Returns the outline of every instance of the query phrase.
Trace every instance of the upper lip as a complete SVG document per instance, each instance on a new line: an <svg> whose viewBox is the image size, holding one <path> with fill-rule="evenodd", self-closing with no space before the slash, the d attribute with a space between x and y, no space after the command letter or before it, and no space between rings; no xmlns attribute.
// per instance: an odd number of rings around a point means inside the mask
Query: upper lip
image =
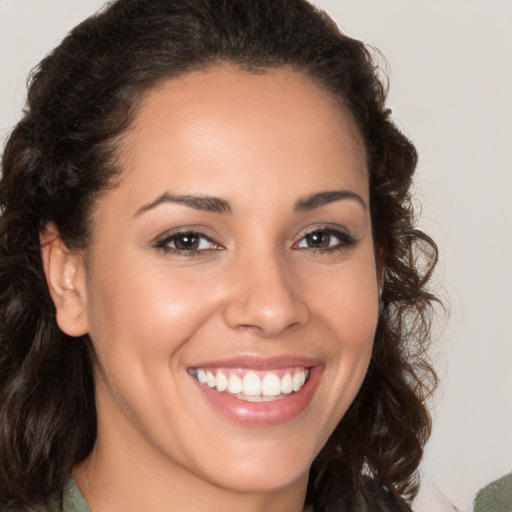
<svg viewBox="0 0 512 512"><path fill-rule="evenodd" d="M258 370L273 370L285 368L300 367L308 368L320 365L322 363L317 359L292 355L283 355L270 357L266 357L251 355L245 355L221 360L207 361L190 366L191 369L202 368L240 368Z"/></svg>

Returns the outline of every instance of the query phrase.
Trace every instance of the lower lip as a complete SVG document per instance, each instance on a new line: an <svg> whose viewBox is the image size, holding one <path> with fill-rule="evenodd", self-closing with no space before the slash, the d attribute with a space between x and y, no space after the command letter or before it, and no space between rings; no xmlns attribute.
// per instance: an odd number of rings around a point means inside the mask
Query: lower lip
<svg viewBox="0 0 512 512"><path fill-rule="evenodd" d="M307 407L311 400L317 387L322 371L321 367L317 366L310 369L309 379L300 390L275 401L265 402L250 402L242 400L223 392L219 392L203 384L199 383L195 377L191 377L199 388L208 403L217 411L235 423L251 426L268 426L282 424L292 420L299 416Z"/></svg>

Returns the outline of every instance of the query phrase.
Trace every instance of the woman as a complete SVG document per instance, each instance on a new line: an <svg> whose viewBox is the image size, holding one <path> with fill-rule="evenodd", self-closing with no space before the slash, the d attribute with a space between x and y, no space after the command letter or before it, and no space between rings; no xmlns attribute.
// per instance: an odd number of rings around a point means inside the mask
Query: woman
<svg viewBox="0 0 512 512"><path fill-rule="evenodd" d="M409 189L416 162L415 149L393 124L384 105L385 92L365 45L340 33L329 18L302 0L217 1L119 0L78 26L39 66L30 84L27 111L7 142L3 160L1 240L1 508L28 510L223 510L406 510L417 489L416 471L431 424L425 401L436 381L425 355L433 296L426 287L437 257L434 243L414 228Z"/></svg>

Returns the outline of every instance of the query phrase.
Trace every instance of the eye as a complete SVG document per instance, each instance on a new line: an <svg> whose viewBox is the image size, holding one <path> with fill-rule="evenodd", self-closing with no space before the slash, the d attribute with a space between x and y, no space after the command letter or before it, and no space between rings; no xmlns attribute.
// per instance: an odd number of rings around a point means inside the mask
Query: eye
<svg viewBox="0 0 512 512"><path fill-rule="evenodd" d="M191 231L183 231L181 232L173 233L162 238L157 241L156 246L157 247L169 252L194 253L212 250L217 250L221 248L218 244L214 242L211 238L202 233Z"/></svg>
<svg viewBox="0 0 512 512"><path fill-rule="evenodd" d="M330 250L343 249L351 246L355 244L355 239L347 233L341 230L326 228L311 231L302 237L294 246L295 249Z"/></svg>

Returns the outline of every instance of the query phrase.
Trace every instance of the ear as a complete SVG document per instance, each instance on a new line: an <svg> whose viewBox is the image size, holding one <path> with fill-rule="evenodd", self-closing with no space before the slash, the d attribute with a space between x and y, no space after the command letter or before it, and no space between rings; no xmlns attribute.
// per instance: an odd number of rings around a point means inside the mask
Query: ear
<svg viewBox="0 0 512 512"><path fill-rule="evenodd" d="M56 308L56 321L61 330L68 335L77 337L88 333L87 311L86 307L87 301L83 257L70 251L61 238L57 228L54 223L49 223L40 234L41 253L44 270L49 291Z"/></svg>

